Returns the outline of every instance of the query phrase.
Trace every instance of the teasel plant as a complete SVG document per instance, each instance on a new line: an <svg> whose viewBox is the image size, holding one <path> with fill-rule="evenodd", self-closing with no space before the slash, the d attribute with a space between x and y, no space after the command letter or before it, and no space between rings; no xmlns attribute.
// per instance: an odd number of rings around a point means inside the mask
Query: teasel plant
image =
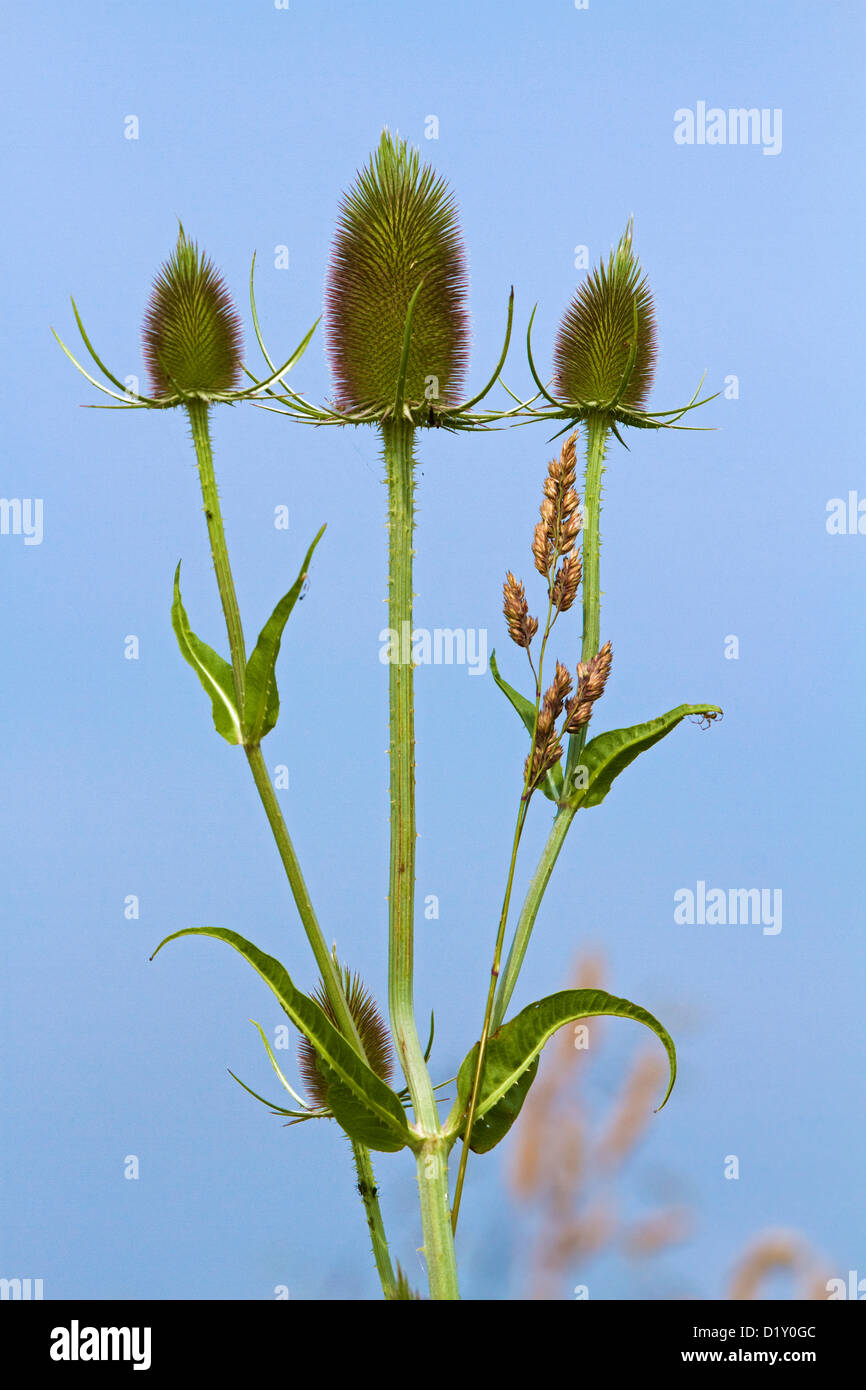
<svg viewBox="0 0 866 1390"><path fill-rule="evenodd" d="M76 324L101 381L61 346L87 380L111 398L111 409L184 409L189 420L229 651L227 660L193 633L182 602L178 564L170 615L179 646L210 699L215 730L231 745L242 745L320 975L312 994L298 988L281 963L227 927L187 927L163 939L154 953L181 936L210 936L236 949L269 987L300 1036L298 1065L306 1097L284 1076L261 1025L255 1025L289 1101L274 1106L242 1081L245 1090L293 1126L314 1119L334 1119L350 1143L378 1275L387 1300L418 1298L388 1247L370 1152L411 1151L417 1171L424 1256L432 1299L459 1298L455 1234L469 1151L486 1153L504 1138L520 1112L547 1041L567 1022L602 1014L630 1018L653 1030L668 1054L670 1095L676 1072L675 1046L662 1024L643 1008L598 989L561 990L504 1020L540 903L566 828L579 807L600 804L621 769L691 712L709 720L719 712L714 706L682 706L648 725L586 739L587 726L604 691L612 660L610 644L599 646L597 509L606 434L623 423L638 423L650 369L644 291L634 282L629 237L595 281L594 338L585 331L578 295L557 348L557 398L543 386L523 401L501 379L512 332L513 292L500 359L483 389L467 398L468 330L466 262L456 205L447 185L411 148L388 133L341 203L326 290L325 325L334 382L334 402L317 405L291 386L288 377L312 338L316 324L279 368L263 341L255 299L253 258L249 289L253 329L267 368L259 377L243 362L240 319L222 278L183 231L155 283L142 334L153 394L128 393L95 352L73 301ZM276 667L285 627L307 579L324 526L310 544L295 582L280 599L248 655L224 530L211 450L210 411L215 405L248 403L311 425L372 426L380 433L388 502L388 601L391 632L412 631L414 506L417 434L431 428L468 432L563 418L570 436L548 468L530 553L548 592L544 625L530 615L524 585L509 571L503 594L508 633L529 659L535 699L524 698L491 669L531 736L518 799L517 824L481 1032L451 1082L435 1083L429 1067L434 1029L422 1048L414 1009L415 769L413 665L399 648L389 661L390 813L388 1023L362 982L326 943L260 748L280 714ZM501 967L518 847L531 800L538 791L556 802L555 834L532 881L503 971ZM575 671L557 659L552 676L545 664L554 624L575 605L583 586L583 650ZM576 424L586 419L590 442L582 500L577 496ZM479 408L499 381L514 403L503 409ZM600 369L604 391L570 371L574 362ZM459 1139L463 1149L452 1203L448 1160ZM455 1082L457 1091L447 1116L440 1115L439 1090ZM684 411L644 418L656 427L674 427ZM396 1090L393 1061L399 1062L405 1085Z"/></svg>
<svg viewBox="0 0 866 1390"><path fill-rule="evenodd" d="M264 625L252 653L248 655L228 551L213 463L209 416L214 404L237 404L259 398L302 357L313 329L284 364L243 387L242 334L240 319L224 280L180 225L176 248L156 278L143 325L142 344L153 393L128 392L95 351L73 300L73 312L83 343L104 380L94 378L56 334L59 345L86 379L113 400L110 409L185 409L196 455L212 559L230 647L228 661L205 643L191 629L180 592L180 563L175 571L171 619L183 658L192 666L211 701L215 729L230 745L242 745L275 841L298 912L320 973L320 988L313 998L300 993L282 966L236 933L216 928L190 928L173 935L211 935L235 947L267 982L303 1038L315 1037L315 1056L331 1078L363 1069L373 1087L388 1066L388 1051L382 1040L383 1023L360 981L341 966L327 946L261 751L261 740L274 728L280 712L275 670L284 628L302 590L323 526L308 550L297 578ZM386 1298L406 1297L403 1277L390 1260L368 1144L363 1137L350 1140L378 1272ZM293 1102L293 1107L274 1107L292 1123L338 1113L342 1104L352 1105L351 1088L329 1087L330 1104L324 1104L323 1081L305 1102L284 1077L262 1028L256 1023L272 1065ZM405 1124L402 1104L382 1081L393 1129Z"/></svg>

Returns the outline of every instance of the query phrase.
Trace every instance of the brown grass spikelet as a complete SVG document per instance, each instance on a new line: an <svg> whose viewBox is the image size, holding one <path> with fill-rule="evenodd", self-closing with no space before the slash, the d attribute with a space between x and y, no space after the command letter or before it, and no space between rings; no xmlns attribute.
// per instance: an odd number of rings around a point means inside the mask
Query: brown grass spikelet
<svg viewBox="0 0 866 1390"><path fill-rule="evenodd" d="M511 638L520 647L528 648L538 629L538 620L529 615L524 585L509 571L503 585L503 611Z"/></svg>
<svg viewBox="0 0 866 1390"><path fill-rule="evenodd" d="M531 547L536 569L549 580L551 571L557 560L569 554L573 549L582 524L579 498L574 488L576 473L576 434L572 433L565 441L558 457L549 462L547 475L542 485L541 520L536 524Z"/></svg>
<svg viewBox="0 0 866 1390"><path fill-rule="evenodd" d="M369 1067L383 1080L389 1083L393 1070L393 1050L389 1031L374 999L358 974L343 966L342 980L349 1011L357 1027ZM317 1065L315 1049L306 1037L301 1037L298 1043L298 1067L307 1089L310 1102L315 1108L328 1109L327 1084ZM339 1029L333 1009L321 982L311 997L318 1002L331 1023Z"/></svg>
<svg viewBox="0 0 866 1390"><path fill-rule="evenodd" d="M578 687L575 698L567 705L568 717L563 730L568 733L574 732L587 723L592 715L593 706L603 693L612 664L612 650L610 642L606 642L597 654L587 662L580 662L577 669Z"/></svg>
<svg viewBox="0 0 866 1390"><path fill-rule="evenodd" d="M545 774L560 760L563 752L555 726L572 686L572 678L567 668L557 660L554 678L546 692L538 716L535 741L531 757L527 758L524 768L524 776L529 776L529 787L534 788Z"/></svg>
<svg viewBox="0 0 866 1390"><path fill-rule="evenodd" d="M572 606L575 600L582 576L582 557L580 552L574 551L565 557L555 577L552 592L552 601L555 611L559 613L568 611Z"/></svg>

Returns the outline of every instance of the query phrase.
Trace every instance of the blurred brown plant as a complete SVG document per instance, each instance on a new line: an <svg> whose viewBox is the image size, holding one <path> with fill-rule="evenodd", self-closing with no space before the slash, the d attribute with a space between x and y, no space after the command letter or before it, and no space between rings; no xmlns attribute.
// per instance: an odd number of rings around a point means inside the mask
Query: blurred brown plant
<svg viewBox="0 0 866 1390"><path fill-rule="evenodd" d="M525 1104L516 1131L508 1179L511 1195L524 1209L534 1228L527 1264L526 1299L558 1300L569 1296L574 1274L602 1252L618 1252L634 1260L648 1260L688 1240L695 1233L696 1213L687 1201L668 1202L632 1218L623 1215L624 1195L617 1192L626 1165L639 1149L665 1076L665 1063L653 1052L639 1052L604 1114L593 1123L580 1091L590 1059L597 1059L604 1022L597 1018L563 1028L549 1046L548 1054ZM767 1230L759 1233L738 1257L721 1296L733 1300L759 1299L768 1278L780 1271L791 1273L794 1300L826 1300L826 1267L803 1237L793 1230ZM582 954L573 971L573 988L604 988L604 964L600 955Z"/></svg>

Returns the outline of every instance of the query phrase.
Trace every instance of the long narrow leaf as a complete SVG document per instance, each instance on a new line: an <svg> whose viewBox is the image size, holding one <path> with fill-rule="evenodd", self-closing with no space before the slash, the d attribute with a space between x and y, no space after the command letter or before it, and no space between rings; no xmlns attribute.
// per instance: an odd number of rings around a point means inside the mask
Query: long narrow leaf
<svg viewBox="0 0 866 1390"><path fill-rule="evenodd" d="M283 631L302 589L314 551L326 528L323 524L307 552L299 575L289 591L279 602L262 630L246 668L245 683L245 725L248 742L258 743L276 724L279 712L279 700L275 672Z"/></svg>
<svg viewBox="0 0 866 1390"><path fill-rule="evenodd" d="M236 705L232 668L226 661L192 632L181 598L179 578L181 565L178 563L174 581L174 593L171 614L172 625L182 654L195 671L211 700L215 729L231 744L242 743L241 723Z"/></svg>

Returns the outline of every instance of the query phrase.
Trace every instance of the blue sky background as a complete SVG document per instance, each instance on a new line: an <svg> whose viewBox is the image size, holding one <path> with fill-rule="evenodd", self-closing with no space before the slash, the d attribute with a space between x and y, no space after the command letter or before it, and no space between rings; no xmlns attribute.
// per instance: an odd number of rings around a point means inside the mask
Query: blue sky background
<svg viewBox="0 0 866 1390"><path fill-rule="evenodd" d="M603 951L611 990L642 1003L671 1026L680 1048L681 1077L669 1106L653 1120L640 1162L679 1174L697 1215L694 1237L668 1257L658 1283L612 1258L582 1273L594 1297L717 1296L743 1244L765 1226L797 1228L835 1274L866 1273L863 1116L862 629L866 536L827 534L827 502L866 488L855 396L863 355L862 7L853 3L621 3L335 4L325 0L69 5L7 6L3 47L3 497L44 499L43 543L2 535L3 1098L1 1275L44 1278L45 1297L268 1298L283 1283L294 1298L375 1297L378 1290L344 1140L326 1123L286 1131L228 1078L226 1067L277 1098L250 1016L272 1030L281 1020L264 985L217 942L184 941L147 963L160 938L187 925L219 924L248 935L311 988L315 972L241 754L215 737L202 691L179 655L168 619L173 569L183 556L185 605L199 634L224 645L191 449L178 413L80 411L95 395L54 345L49 324L73 343L72 291L99 352L118 374L141 373L139 327L154 273L173 245L178 216L220 266L244 310L250 253L259 251L258 299L267 341L285 357L318 314L338 198L387 126L414 142L454 187L469 253L474 382L483 380L499 352L508 285L515 284L517 330L506 377L516 390L529 386L520 341L536 300L535 348L545 371L557 322L578 282L574 246L605 256L633 213L636 246L656 297L661 345L652 408L671 407L735 374L741 393L702 412L714 434L635 433L610 455L603 519L602 635L614 643L615 667L595 729L640 722L686 700L719 702L726 719L706 733L687 723L623 775L605 805L578 818L551 885L514 1005L564 987L579 947ZM326 935L385 998L387 858L386 671L377 658L384 619L384 493L374 433L308 430L260 411L222 409L214 421L217 470L245 625L255 635L324 520L329 527L281 655L282 721L264 746L268 764L291 768L283 803ZM431 665L418 670L419 895L438 894L440 919L417 921L418 1016L437 1010L436 1073L449 1076L477 1035L525 748L517 720L488 677ZM524 682L521 654L506 639L499 606L506 567L535 582L528 551L550 431L538 426L493 435L421 438L416 590L419 626L487 629L507 679ZM470 1167L460 1240L466 1296L514 1296L522 1261L501 1177L510 1142ZM782 889L783 931L674 924L673 893L696 884ZM673 112L697 104L782 109L783 150L676 145ZM405 1153L376 1162L396 1254L421 1283L413 1165ZM605 1030L611 1054L594 1096L604 1107L643 1040L625 1022ZM330 391L321 333L296 373L314 400ZM539 798L518 873L524 888L550 822ZM577 609L560 630L560 656L573 666L580 641ZM740 1181L723 1180L725 1155L739 1155ZM140 660L123 659L126 635L139 636ZM288 533L272 526L277 505L290 507ZM129 893L140 896L140 919L123 918ZM276 246L289 246L290 269L273 268ZM140 139L124 139L126 116L139 116ZM128 1154L139 1156L140 1179L123 1178ZM739 660L724 659L727 635L739 637Z"/></svg>

